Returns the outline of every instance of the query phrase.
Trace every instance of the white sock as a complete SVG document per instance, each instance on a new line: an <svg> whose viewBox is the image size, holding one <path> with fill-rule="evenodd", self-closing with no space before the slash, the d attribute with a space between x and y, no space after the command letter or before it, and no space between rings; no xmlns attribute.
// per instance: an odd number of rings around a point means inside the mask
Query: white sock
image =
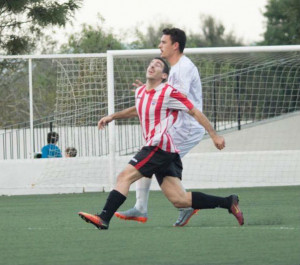
<svg viewBox="0 0 300 265"><path fill-rule="evenodd" d="M148 201L150 188L151 182L152 179L143 177L136 182L136 201L135 208L139 210L142 213L147 213Z"/></svg>

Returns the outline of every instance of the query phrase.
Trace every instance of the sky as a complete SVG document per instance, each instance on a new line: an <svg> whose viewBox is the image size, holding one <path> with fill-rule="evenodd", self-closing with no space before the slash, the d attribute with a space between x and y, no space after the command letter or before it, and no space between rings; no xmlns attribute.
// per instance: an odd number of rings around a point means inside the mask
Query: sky
<svg viewBox="0 0 300 265"><path fill-rule="evenodd" d="M263 13L268 0L188 0L184 1L180 0L153 0L149 1L143 0L84 0L81 9L75 13L75 20L72 28L68 26L65 32L72 33L80 30L80 25L84 23L91 25L99 24L103 27L111 31L117 36L125 39L130 39L130 35L132 36L135 28L139 27L144 33L149 25L155 26L160 24L161 22L170 23L176 27L184 29L187 33L192 32L198 33L201 26L201 15L212 15L216 20L224 25L227 33L233 31L235 36L242 39L245 44L250 44L262 40L262 35L265 28L265 18L262 13ZM98 13L105 19L104 23L99 23Z"/></svg>

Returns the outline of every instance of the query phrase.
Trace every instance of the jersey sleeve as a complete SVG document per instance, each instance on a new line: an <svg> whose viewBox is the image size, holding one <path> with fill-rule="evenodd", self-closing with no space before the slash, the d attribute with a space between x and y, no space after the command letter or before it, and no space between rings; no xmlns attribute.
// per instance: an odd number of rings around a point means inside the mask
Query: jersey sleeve
<svg viewBox="0 0 300 265"><path fill-rule="evenodd" d="M177 90L176 89L172 89L172 91L171 91L168 103L168 108L178 110L182 110L187 112L193 108L194 106L192 102L184 95Z"/></svg>

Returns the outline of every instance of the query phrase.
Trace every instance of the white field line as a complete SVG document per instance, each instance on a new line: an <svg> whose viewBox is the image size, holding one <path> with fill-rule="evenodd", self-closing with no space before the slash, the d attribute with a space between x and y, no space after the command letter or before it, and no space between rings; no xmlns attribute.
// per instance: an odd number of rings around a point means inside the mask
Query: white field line
<svg viewBox="0 0 300 265"><path fill-rule="evenodd" d="M254 230L277 230L281 231L288 230L299 230L300 228L300 227L292 227L284 226L274 227L270 226L266 227L254 226L250 225L252 226L245 226L241 227L237 226L231 227L226 227L208 226L209 227L204 226L202 227L200 226L196 228L203 229L231 229ZM66 227L60 228L58 227L54 229L53 228L43 227L28 227L27 230L91 230L98 229L93 227L79 228L74 228ZM180 228L173 228L176 229L194 229L197 227L193 226L188 226L190 227ZM159 227L151 227L151 229L164 229L167 227L161 227L157 226ZM131 230L134 227L130 227ZM169 226L172 228L174 227Z"/></svg>

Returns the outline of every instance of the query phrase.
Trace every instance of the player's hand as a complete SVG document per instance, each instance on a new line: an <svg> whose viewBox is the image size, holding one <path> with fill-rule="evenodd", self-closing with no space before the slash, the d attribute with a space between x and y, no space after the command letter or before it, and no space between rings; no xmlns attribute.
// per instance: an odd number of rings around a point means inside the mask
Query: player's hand
<svg viewBox="0 0 300 265"><path fill-rule="evenodd" d="M113 120L111 116L107 116L102 118L101 118L98 123L98 128L99 130L104 129L104 128L106 125L107 124Z"/></svg>
<svg viewBox="0 0 300 265"><path fill-rule="evenodd" d="M225 139L221 136L217 135L212 138L212 139L216 148L220 150L223 150L221 149L225 148Z"/></svg>
<svg viewBox="0 0 300 265"><path fill-rule="evenodd" d="M134 83L132 83L133 86L137 88L143 85L143 84L140 80L136 79Z"/></svg>

